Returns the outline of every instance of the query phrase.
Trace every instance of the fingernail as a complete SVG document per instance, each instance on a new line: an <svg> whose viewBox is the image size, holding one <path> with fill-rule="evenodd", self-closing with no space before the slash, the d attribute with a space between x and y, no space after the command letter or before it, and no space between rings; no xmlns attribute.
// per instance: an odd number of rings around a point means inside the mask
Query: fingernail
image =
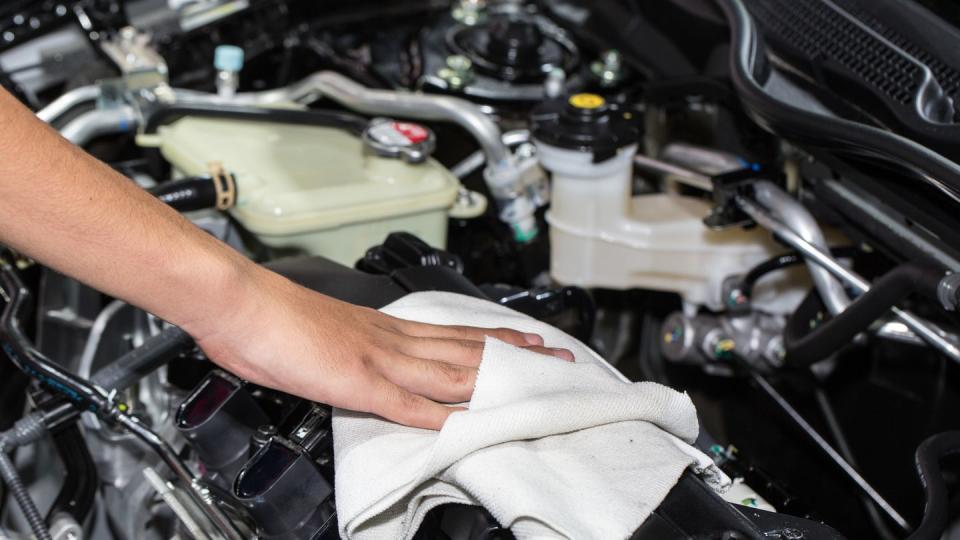
<svg viewBox="0 0 960 540"><path fill-rule="evenodd" d="M570 351L566 349L560 348L551 348L557 357L567 361L574 362L575 358L574 354Z"/></svg>
<svg viewBox="0 0 960 540"><path fill-rule="evenodd" d="M525 333L524 336L525 341L530 345L540 346L544 344L544 341L542 337L536 334Z"/></svg>

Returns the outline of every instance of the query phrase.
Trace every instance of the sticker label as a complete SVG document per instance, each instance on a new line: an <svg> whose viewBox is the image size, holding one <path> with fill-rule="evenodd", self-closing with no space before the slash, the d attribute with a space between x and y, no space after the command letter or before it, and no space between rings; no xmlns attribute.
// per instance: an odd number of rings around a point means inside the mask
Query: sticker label
<svg viewBox="0 0 960 540"><path fill-rule="evenodd" d="M429 131L424 127L418 124L403 122L382 122L377 123L370 127L368 132L372 139L381 144L389 146L400 146L404 147L419 144L427 140L430 135Z"/></svg>
<svg viewBox="0 0 960 540"><path fill-rule="evenodd" d="M426 128L418 124L403 122L393 122L392 125L394 129L402 134L413 144L417 144L426 141L429 137L429 133Z"/></svg>

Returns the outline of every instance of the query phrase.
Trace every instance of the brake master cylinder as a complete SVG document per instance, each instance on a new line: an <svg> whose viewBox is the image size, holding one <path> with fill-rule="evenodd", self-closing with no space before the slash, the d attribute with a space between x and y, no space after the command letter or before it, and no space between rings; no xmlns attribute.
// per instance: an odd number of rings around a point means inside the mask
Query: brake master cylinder
<svg viewBox="0 0 960 540"><path fill-rule="evenodd" d="M562 284L619 289L640 288L678 292L685 300L717 309L722 308L722 277L743 272L774 253L775 247L763 232L732 229L717 231L703 226L702 219L709 214L711 204L706 198L664 193L646 194L634 197L632 193L633 163L639 137L638 123L629 110L607 102L603 97L593 94L576 94L568 99L546 102L533 111L531 122L532 134L542 166L552 173L551 207L546 217L550 227L552 277Z"/></svg>

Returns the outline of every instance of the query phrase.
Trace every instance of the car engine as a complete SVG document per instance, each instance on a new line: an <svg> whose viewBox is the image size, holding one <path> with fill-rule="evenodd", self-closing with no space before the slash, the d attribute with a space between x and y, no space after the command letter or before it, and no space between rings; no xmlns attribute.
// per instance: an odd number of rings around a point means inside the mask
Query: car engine
<svg viewBox="0 0 960 540"><path fill-rule="evenodd" d="M960 9L947 0L360 0L9 0L0 4L0 83L52 128L247 257L310 289L376 309L415 291L448 291L489 300L557 326L590 346L631 381L654 381L689 393L701 418L697 445L730 479L721 491L690 469L632 539L707 539L960 538L960 500L956 491L960 421L949 412L960 398L960 56ZM0 537L70 539L325 539L338 537L331 408L244 381L212 364L185 331L6 248L0 252L0 401ZM415 539L513 539L514 535L481 507L444 505L429 511Z"/></svg>

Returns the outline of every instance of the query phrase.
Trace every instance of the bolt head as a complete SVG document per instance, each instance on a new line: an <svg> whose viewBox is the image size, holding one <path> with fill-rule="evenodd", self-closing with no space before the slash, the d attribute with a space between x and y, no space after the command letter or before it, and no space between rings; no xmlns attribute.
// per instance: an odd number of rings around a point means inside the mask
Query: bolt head
<svg viewBox="0 0 960 540"><path fill-rule="evenodd" d="M803 540L804 536L803 532L801 530L793 528L785 528L781 530L780 535L783 540Z"/></svg>

